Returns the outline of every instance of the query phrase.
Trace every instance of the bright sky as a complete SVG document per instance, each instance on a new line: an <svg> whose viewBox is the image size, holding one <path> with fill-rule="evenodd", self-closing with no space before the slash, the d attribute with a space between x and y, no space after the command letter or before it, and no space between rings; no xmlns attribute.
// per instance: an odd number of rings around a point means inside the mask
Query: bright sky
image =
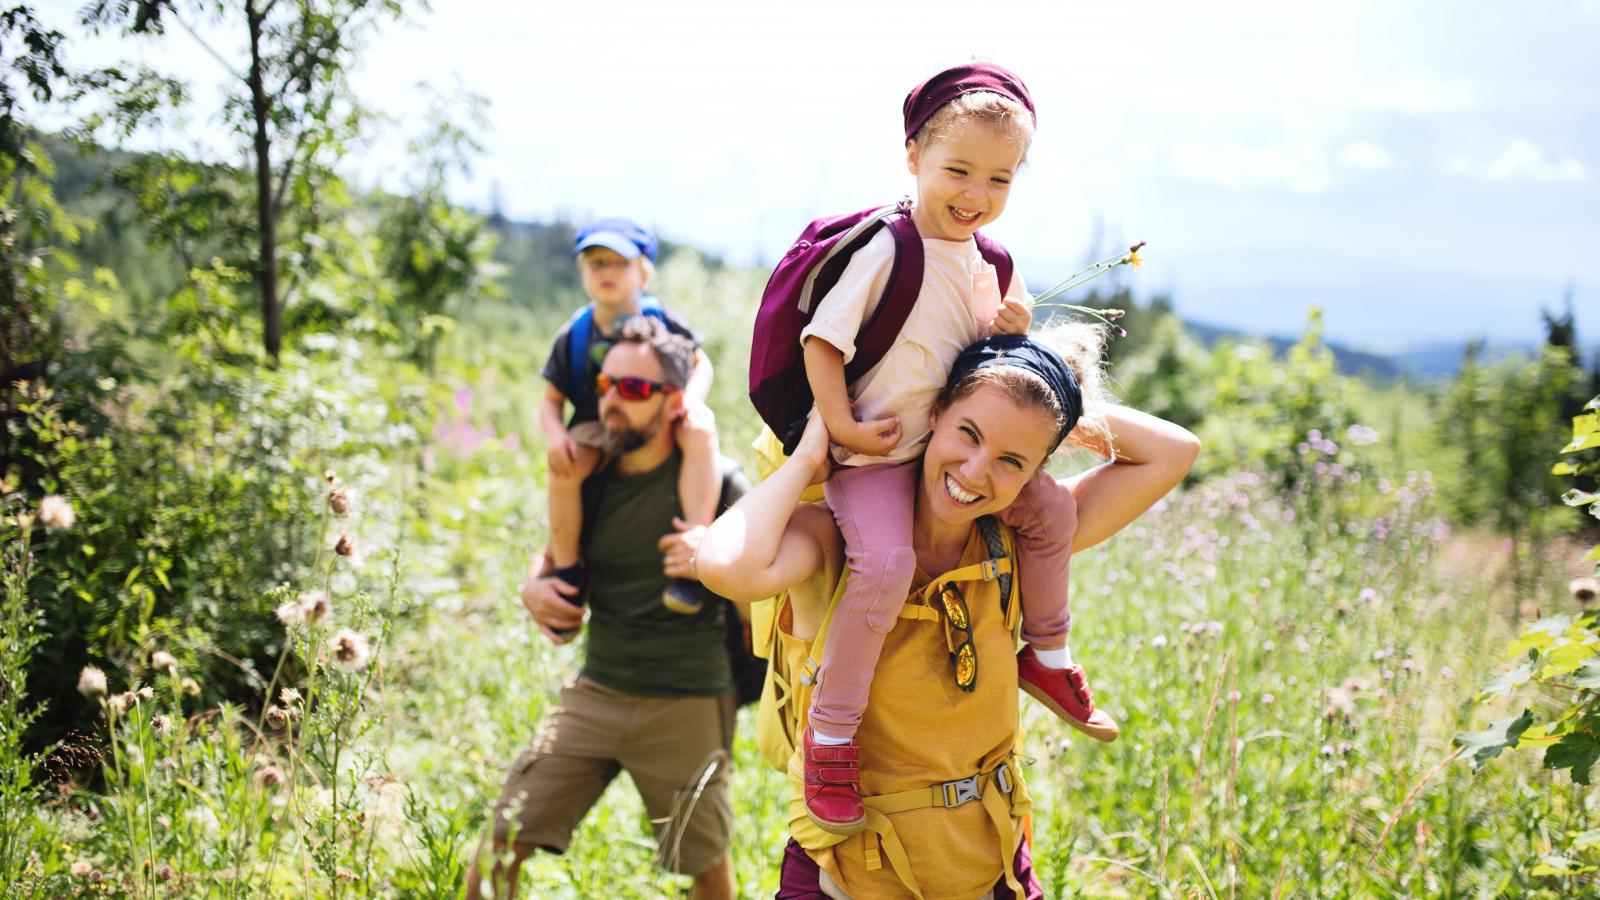
<svg viewBox="0 0 1600 900"><path fill-rule="evenodd" d="M1108 247L1144 238L1150 264L1132 275L1138 291L1170 291L1181 314L1203 321L1277 333L1297 333L1309 303L1322 302L1331 336L1379 347L1430 340L1533 340L1542 335L1538 307L1558 308L1570 282L1584 340L1600 335L1600 0L1435 0L1302 4L1277 2L997 3L742 2L533 4L440 0L433 11L382 33L368 48L356 86L366 101L399 117L394 130L351 157L348 168L363 181L396 184L397 149L422 104L417 82L482 93L490 101L483 159L457 199L483 208L495 182L513 218L628 214L669 236L747 263L776 259L811 217L891 201L912 188L904 167L899 104L909 87L943 66L979 56L1006 64L1027 80L1040 110L1039 133L1005 215L992 227L1036 288L1079 266L1098 231ZM137 57L192 79L201 98L219 81L220 66L177 30L156 44L109 37L79 46L85 63ZM154 138L179 145L212 139L203 124ZM45 5L50 20L65 28L80 0ZM217 49L237 55L239 43L216 35Z"/></svg>

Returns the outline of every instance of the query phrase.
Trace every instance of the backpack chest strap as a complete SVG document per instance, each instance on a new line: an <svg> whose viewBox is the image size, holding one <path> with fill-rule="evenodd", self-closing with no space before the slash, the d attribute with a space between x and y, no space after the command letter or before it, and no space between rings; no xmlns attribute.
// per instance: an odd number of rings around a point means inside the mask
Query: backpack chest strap
<svg viewBox="0 0 1600 900"><path fill-rule="evenodd" d="M919 595L919 601L923 604L930 604L942 586L952 582L994 581L1004 575L1010 575L1013 569L1012 560L1008 555L984 560L950 571L934 579L923 587Z"/></svg>

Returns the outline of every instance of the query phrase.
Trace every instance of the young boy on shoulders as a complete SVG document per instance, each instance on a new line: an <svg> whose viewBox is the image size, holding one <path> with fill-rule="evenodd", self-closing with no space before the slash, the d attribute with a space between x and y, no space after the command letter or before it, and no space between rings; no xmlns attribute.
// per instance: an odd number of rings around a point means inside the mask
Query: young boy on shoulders
<svg viewBox="0 0 1600 900"><path fill-rule="evenodd" d="M589 566L604 564L604 560L581 560L579 549L583 523L582 483L609 457L627 452L631 447L604 447L604 431L598 417L598 401L605 391L616 390L625 399L647 399L655 392L671 392L678 388L629 377L599 385L600 364L622 319L643 314L659 319L672 331L696 342L695 364L683 391L683 413L673 421L657 422L657 427L677 429L677 443L683 456L679 480L679 496L685 527L712 522L722 487L714 418L705 401L712 380L712 365L689 326L645 292L653 278L658 245L650 231L625 218L608 218L593 223L578 233L574 248L581 281L590 302L578 310L558 332L542 374L548 385L540 406L540 422L548 441L550 552L556 576L577 589L569 600L581 606ZM674 578L662 600L674 612L693 614L703 601L693 584ZM572 403L572 415L563 423L566 403Z"/></svg>

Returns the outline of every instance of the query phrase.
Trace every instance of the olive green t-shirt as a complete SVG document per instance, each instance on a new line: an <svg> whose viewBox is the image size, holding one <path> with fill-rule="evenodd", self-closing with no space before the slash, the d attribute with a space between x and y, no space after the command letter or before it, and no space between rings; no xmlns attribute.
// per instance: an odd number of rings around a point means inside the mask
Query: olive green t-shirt
<svg viewBox="0 0 1600 900"><path fill-rule="evenodd" d="M672 519L681 514L677 483L682 457L676 452L666 463L647 473L625 476L608 469L586 480L584 487L584 553L589 571L587 602L591 609L583 674L606 687L641 696L718 696L734 689L725 640L727 602L706 590L704 607L690 616L671 611L661 602L668 583L658 540L674 531ZM725 470L722 504L725 509L749 488L744 478L731 463Z"/></svg>

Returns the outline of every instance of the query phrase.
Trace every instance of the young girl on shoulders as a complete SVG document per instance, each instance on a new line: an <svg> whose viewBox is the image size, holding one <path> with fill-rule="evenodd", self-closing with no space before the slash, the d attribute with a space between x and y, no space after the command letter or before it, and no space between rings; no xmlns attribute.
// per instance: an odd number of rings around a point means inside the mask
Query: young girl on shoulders
<svg viewBox="0 0 1600 900"><path fill-rule="evenodd" d="M895 240L884 227L853 256L801 335L806 376L832 442L833 473L823 489L845 543L849 576L820 665L803 746L807 813L821 828L846 835L859 830L865 821L855 738L882 645L917 575L911 535L917 461L928 442L930 411L960 351L989 334L1024 334L1032 322L1027 292L1014 274L1002 285L974 235L1002 214L1034 133L1036 109L1021 78L996 64L975 63L944 70L913 89L903 104L907 165L918 186L909 217L923 244L924 268L921 290L901 329L879 363L849 384L844 372L857 350L856 340L877 309L896 263ZM1119 729L1110 716L1096 708L1082 668L1073 663L1068 647L1068 567L1077 514L1072 495L1041 469L1001 517L1017 531L1025 646L1018 658L1022 688L1072 725L1102 742L1115 739ZM941 487L950 502L964 507L982 503L996 486L946 472ZM1023 472L1039 461L1000 460Z"/></svg>

